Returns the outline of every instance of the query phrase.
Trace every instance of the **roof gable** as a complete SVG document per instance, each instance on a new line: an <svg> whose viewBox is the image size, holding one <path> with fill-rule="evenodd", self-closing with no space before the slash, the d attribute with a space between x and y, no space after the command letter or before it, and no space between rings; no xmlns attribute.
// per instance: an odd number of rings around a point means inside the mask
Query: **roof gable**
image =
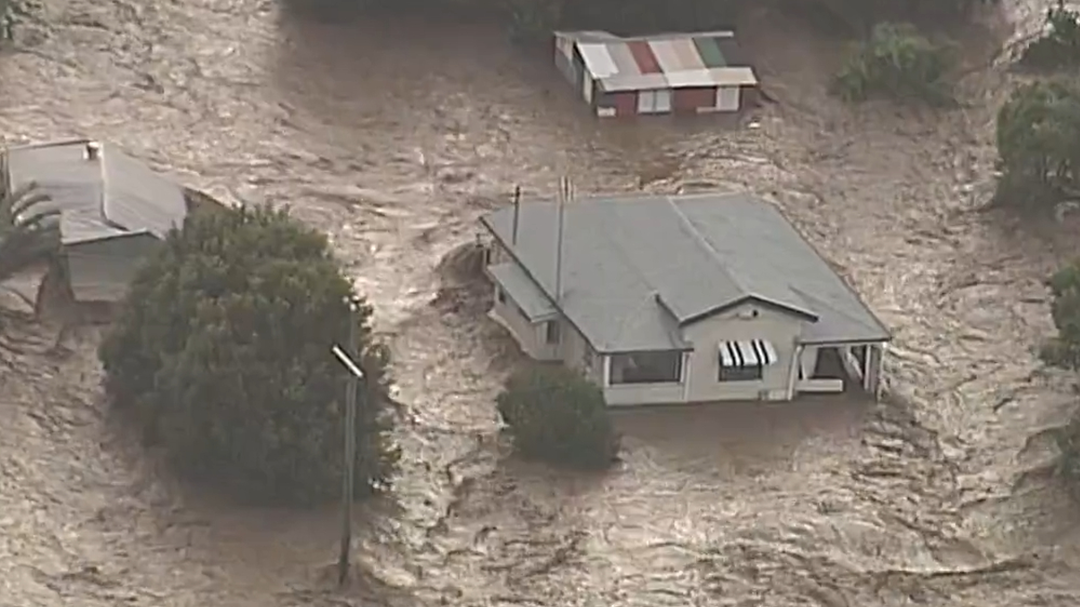
<svg viewBox="0 0 1080 607"><path fill-rule="evenodd" d="M888 333L857 297L771 203L741 194L708 194L675 197L645 197L589 199L569 203L565 206L561 298L554 293L558 207L552 202L521 203L517 243L510 242L514 209L507 208L483 217L483 222L500 239L545 294L558 305L598 351L685 348L679 327L751 300L764 302L810 321L809 338L820 340L888 340Z"/></svg>

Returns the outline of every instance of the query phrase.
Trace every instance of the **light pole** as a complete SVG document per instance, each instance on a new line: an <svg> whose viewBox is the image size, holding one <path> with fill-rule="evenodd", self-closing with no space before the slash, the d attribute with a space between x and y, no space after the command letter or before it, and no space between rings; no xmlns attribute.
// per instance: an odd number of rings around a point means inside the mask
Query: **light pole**
<svg viewBox="0 0 1080 607"><path fill-rule="evenodd" d="M345 351L335 343L330 350L348 370L351 376L347 382L346 401L343 491L342 499L343 503L341 546L338 565L339 585L345 585L348 579L351 546L352 516L352 507L354 492L355 460L356 454L356 437L357 393L360 381L364 380L364 373L353 357L358 356L357 331L357 313L360 307L360 300L354 297L345 299L349 309L349 352Z"/></svg>

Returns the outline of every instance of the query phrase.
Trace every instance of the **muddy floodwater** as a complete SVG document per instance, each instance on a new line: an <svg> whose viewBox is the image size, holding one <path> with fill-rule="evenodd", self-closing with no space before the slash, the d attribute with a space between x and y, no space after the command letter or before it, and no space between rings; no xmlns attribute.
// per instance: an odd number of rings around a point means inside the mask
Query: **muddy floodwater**
<svg viewBox="0 0 1080 607"><path fill-rule="evenodd" d="M407 458L391 505L369 513L357 551L364 583L344 594L333 593L327 569L335 557L336 510L311 513L237 509L179 490L109 429L100 400L93 330L78 330L52 355L27 355L14 369L0 368L0 606L275 606L310 605L887 607L914 605L992 607L1080 605L1079 517L1056 483L1035 472L1052 454L1036 435L1068 414L1072 398L1065 378L1042 370L1032 352L1050 327L1043 277L1077 249L1064 226L1022 227L978 210L992 189L994 112L1011 84L996 50L1040 22L1043 5L1012 2L960 34L966 50L960 109L938 113L877 105L845 109L824 92L844 47L767 8L744 16L739 33L776 103L738 121L657 119L618 123L593 120L544 58L511 51L501 27L399 20L345 26L302 24L282 18L269 0L189 0L182 2L41 0L34 19L16 25L17 46L0 54L0 133L9 143L84 135L111 141L220 199L288 203L303 220L328 232L358 287L376 306L379 327L393 344L401 400L408 408L399 433ZM626 444L625 461L607 476L577 476L506 460L491 400L514 355L504 336L480 319L477 302L446 255L476 237L476 216L505 202L516 183L532 194L553 193L562 174L571 175L580 195L598 191L675 192L680 186L748 188L773 200L852 281L896 335L886 360L888 404L813 398L789 404L645 410L617 414Z"/></svg>

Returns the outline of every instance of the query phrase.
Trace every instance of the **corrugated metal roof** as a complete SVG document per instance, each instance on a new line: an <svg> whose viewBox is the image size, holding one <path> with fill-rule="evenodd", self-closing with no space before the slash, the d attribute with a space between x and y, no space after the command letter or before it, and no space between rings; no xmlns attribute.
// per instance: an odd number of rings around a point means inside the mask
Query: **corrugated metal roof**
<svg viewBox="0 0 1080 607"><path fill-rule="evenodd" d="M104 198L103 215L108 222L134 232L146 230L162 240L173 227L180 228L186 213L186 202L181 187L154 171L144 163L124 154L112 144L102 146L101 164L104 187Z"/></svg>
<svg viewBox="0 0 1080 607"><path fill-rule="evenodd" d="M872 341L888 340L891 336L862 301L802 237L773 204L746 194L713 193L672 197L658 196L588 199L567 203L564 222L562 296L560 308L594 346L604 352L685 348L678 325L750 298L771 302L806 318L809 323L802 338L805 342ZM513 252L548 301L554 300L555 203L531 202L521 204L519 237ZM506 208L483 217L482 222L508 247L514 210Z"/></svg>
<svg viewBox="0 0 1080 607"><path fill-rule="evenodd" d="M531 321L536 321L555 316L558 312L545 295L528 276L519 264L511 262L489 267L489 271L497 283L521 309L525 316Z"/></svg>
<svg viewBox="0 0 1080 607"><path fill-rule="evenodd" d="M596 78L602 79L618 73L618 69L607 49L607 45L603 44L579 44L578 47L584 61L586 69Z"/></svg>
<svg viewBox="0 0 1080 607"><path fill-rule="evenodd" d="M666 74L677 73L683 69L677 52L672 45L672 41L653 41L649 45L662 71Z"/></svg>
<svg viewBox="0 0 1080 607"><path fill-rule="evenodd" d="M586 69L604 90L610 92L696 86L752 86L758 83L752 67L742 62L732 32L674 33L648 37L618 38L604 32L560 32L555 35L559 44L573 40L584 60Z"/></svg>
<svg viewBox="0 0 1080 607"><path fill-rule="evenodd" d="M182 188L151 170L148 166L124 154L113 144L99 144L97 160L87 158L87 139L13 147L7 150L7 167L11 188L17 188L33 180L51 199L46 208L58 209L61 215L60 226L62 243L69 244L113 237L119 233L148 231L161 238L172 225L179 225L186 214L186 205Z"/></svg>

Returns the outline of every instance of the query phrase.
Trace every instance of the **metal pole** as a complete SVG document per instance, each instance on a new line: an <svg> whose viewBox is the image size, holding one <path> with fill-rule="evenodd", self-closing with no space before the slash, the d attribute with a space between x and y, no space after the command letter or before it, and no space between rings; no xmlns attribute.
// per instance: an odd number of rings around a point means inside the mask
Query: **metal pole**
<svg viewBox="0 0 1080 607"><path fill-rule="evenodd" d="M513 205L512 237L511 242L512 246L516 247L519 228L520 212L521 186L515 186L514 192L512 200Z"/></svg>
<svg viewBox="0 0 1080 607"><path fill-rule="evenodd" d="M554 297L557 305L561 303L562 289L563 238L564 222L564 214L566 198L569 196L569 179L564 177L560 182L560 190L558 199L556 212L557 218L555 276L555 290Z"/></svg>
<svg viewBox="0 0 1080 607"><path fill-rule="evenodd" d="M363 373L354 362L357 356L357 320L358 302L350 298L349 303L349 333L348 352L344 353L335 345L333 349L334 353L351 372L347 385L346 400L343 490L342 498L343 504L341 542L338 566L339 585L343 586L348 582L352 534L352 508L354 493L355 461L356 457L356 426L358 381L363 377Z"/></svg>

